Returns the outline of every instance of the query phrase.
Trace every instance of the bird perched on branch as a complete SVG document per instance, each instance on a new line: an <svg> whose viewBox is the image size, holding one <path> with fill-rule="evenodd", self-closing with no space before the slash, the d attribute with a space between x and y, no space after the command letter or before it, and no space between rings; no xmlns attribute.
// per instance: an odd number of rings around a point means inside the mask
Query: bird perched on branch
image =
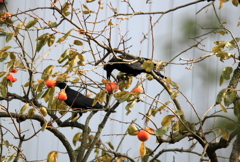
<svg viewBox="0 0 240 162"><path fill-rule="evenodd" d="M79 92L72 89L65 83L63 82L56 82L55 86L60 88L61 90L64 89L65 89L65 93L67 94L67 100L65 100L65 102L67 105L73 109L77 110L78 109L101 109L104 107L101 104L97 103L93 106L92 107L93 101L94 100L90 98L86 96L85 96ZM81 114L83 113L79 112L80 117L83 115Z"/></svg>
<svg viewBox="0 0 240 162"><path fill-rule="evenodd" d="M107 74L107 79L110 79L111 74L114 69L116 69L127 74L129 76L136 76L140 74L141 73L148 73L150 74L152 72L147 72L142 66L141 67L142 63L138 61L133 63L130 62L135 60L134 59L128 56L118 55L119 59L114 56L109 60L108 64L104 66L104 70L106 70ZM162 78L167 78L164 76L159 72L155 70L154 71L158 76ZM145 60L149 60L150 59L144 58ZM125 60L129 60L129 62L127 61L123 61ZM155 65L156 67L156 64Z"/></svg>

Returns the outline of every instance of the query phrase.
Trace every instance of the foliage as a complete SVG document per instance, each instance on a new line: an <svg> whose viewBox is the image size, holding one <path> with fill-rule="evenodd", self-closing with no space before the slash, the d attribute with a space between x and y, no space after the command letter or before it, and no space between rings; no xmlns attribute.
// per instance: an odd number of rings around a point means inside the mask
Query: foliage
<svg viewBox="0 0 240 162"><path fill-rule="evenodd" d="M228 148L230 142L236 137L240 139L239 129L240 115L240 101L237 87L240 76L240 64L238 66L240 50L239 45L240 39L225 26L227 22L222 22L217 13L214 1L202 8L212 5L219 26L210 31L192 39L197 43L186 48L185 53L192 48L199 49L199 45L203 43L204 37L216 34L224 35L229 34L232 39L215 41L210 50L205 49L209 54L193 59L183 59L180 65L174 62L177 57L181 56L184 52L180 52L177 56L168 61L154 59L154 28L159 19L153 24L151 14L162 15L202 2L198 1L174 8L164 12L136 12L129 1L120 2L126 4L133 11L129 13L119 13L111 4L107 4L113 14L109 17L105 17L100 20L100 16L106 5L101 1L88 0L78 8L74 8L77 2L70 0L64 2L55 0L47 7L38 7L23 11L19 11L15 13L1 12L0 17L1 32L5 35L7 43L15 42L14 46L6 46L0 49L0 62L5 64L4 70L0 72L1 81L0 88L0 99L5 102L1 106L0 118L8 117L14 126L16 133L1 124L1 149L5 150L6 155L1 151L2 161L21 160L28 161L21 146L25 142L31 142L32 138L49 130L64 146L71 162L82 161L88 161L93 152L95 156L95 161L135 161L139 160L157 162L162 154L169 152L184 152L197 154L200 160L208 159L214 162L218 161L217 149ZM222 90L216 95L216 99L201 118L193 103L180 91L178 83L174 82L174 78L161 78L154 72L171 66L188 65L192 66L210 57L216 57L221 62L228 60L232 64L227 66L221 72L219 69L219 82L221 87L227 82L228 86L224 86ZM56 90L53 86L54 82L47 87L45 83L49 81L65 81L80 88L89 97L93 94L94 104L98 102L104 105L105 115L97 123L98 127L96 132L92 133L90 122L97 110L78 110L83 112L90 111L84 123L80 123L74 115L76 111L70 110L64 102L66 93L62 91L64 99L60 99L56 95ZM141 42L146 41L148 34L152 32L152 56L148 61L144 57L136 56L128 51L131 46L127 47L126 44L130 38L119 32L119 45L112 45L113 31L121 30L121 21L131 21L134 16L149 16L151 29ZM112 55L120 54L134 57L136 61L142 62L142 67L151 73L137 78L130 76L121 78L122 74L114 78L121 92L107 93L105 86L110 82L97 71L107 64L107 59ZM138 146L139 157L132 157L125 152L119 152L122 142L117 146L110 142L102 141L101 134L109 119L128 125L126 132L122 132L122 140L131 136L136 136L140 130L144 130L156 140L156 144L150 148L146 147L147 140ZM115 120L109 116L121 105L125 105L126 116L130 114L138 102L144 103L149 108L146 113L140 112L139 116L145 121L143 126L140 121L134 120L130 122ZM182 148L158 150L163 143L174 144L183 140L187 138L193 143L188 149ZM35 131L31 138L25 138L25 132L21 130L21 123L35 121L42 125L38 131L34 126L30 128ZM149 95L144 88L144 83L155 80L164 89L155 96ZM198 122L194 123L186 119L186 109L180 105L180 96L186 100L195 113ZM12 92L10 88L19 83L14 76L18 74L26 76L27 81L21 83L23 93L17 94ZM57 162L63 153L53 149L46 157L48 162ZM72 141L65 137L61 127L67 127L77 129L78 133L72 135ZM208 125L206 121L217 118L228 120L229 123ZM34 12L40 11L52 11L50 20L46 20ZM4 130L10 133L18 141L18 145L5 139ZM10 106L13 99L20 101L23 106L14 109ZM141 93L133 93L130 88L132 84L135 88L142 85L143 89ZM193 149L197 142L205 151L196 153ZM52 54L53 50L60 47L65 50L60 54ZM162 101L160 97L165 91L169 98L169 101ZM69 119L63 119L63 115L73 112L73 116ZM235 158L233 153L240 152L238 148L233 147L231 161ZM63 22L71 26L67 31L62 30ZM227 113L235 116L234 120L219 113ZM220 0L220 10L229 0ZM212 108L219 105L221 109L216 112L211 112ZM232 0L233 7L239 5L239 1ZM151 99L152 103L145 102L144 97ZM210 133L214 136L214 140L207 137ZM161 124L154 121L161 117ZM90 77L89 73L94 73L96 77ZM17 68L16 74L11 72ZM234 144L239 144L237 139ZM153 124L154 128L148 127ZM33 39L34 34L37 38ZM147 0L146 3L151 3Z"/></svg>

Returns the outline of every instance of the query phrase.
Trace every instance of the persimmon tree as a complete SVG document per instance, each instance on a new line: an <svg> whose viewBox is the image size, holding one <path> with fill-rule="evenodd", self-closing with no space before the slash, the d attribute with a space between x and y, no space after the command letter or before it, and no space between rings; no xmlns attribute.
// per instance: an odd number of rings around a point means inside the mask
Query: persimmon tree
<svg viewBox="0 0 240 162"><path fill-rule="evenodd" d="M239 131L240 117L240 101L237 88L240 75L239 53L240 54L238 33L234 33L227 28L217 13L216 2L210 2L199 0L164 11L145 12L135 10L134 6L131 1L124 0L120 2L130 9L129 13L119 13L113 4L102 1L89 0L85 2L70 0L65 1L52 0L49 6L40 6L23 11L19 10L14 13L2 11L0 17L1 32L5 34L6 42L13 44L0 48L0 61L4 64L4 68L0 73L1 81L0 90L1 108L0 117L11 121L14 130L8 128L7 123L3 121L0 128L1 140L1 153L2 161L16 161L20 160L29 161L27 155L22 148L23 143L30 142L35 137L49 131L63 144L71 162L82 162L91 160L98 161L159 161L161 155L170 152L183 152L198 155L200 161L209 161L216 162L220 158L216 151L220 149L226 149L233 140L232 154L227 157L232 161L238 161L239 157L240 135ZM200 26L205 33L194 38L194 44L187 46L184 52L179 51L176 56L167 61L155 59L154 41L157 37L154 33L156 24L160 22L162 16L202 2L207 4L198 12L202 12L208 7L213 8L214 14L219 26L213 28ZM219 80L221 86L225 81L229 84L216 95L216 100L212 102L212 106L206 109L206 113L201 117L191 100L179 90L179 85L171 77L161 78L153 71L165 70L173 66L192 66L206 60L211 57L217 57L221 63L228 59L231 64L223 69L219 69L221 76ZM122 33L121 24L126 21L133 21L133 17L149 16L149 23L146 24L150 29L138 43L142 43L151 37L152 49L151 59L147 60L140 55L136 55L131 49L135 44L128 45L128 41L132 38ZM139 131L142 141L139 150L139 157L133 157L125 151L119 152L122 142L117 146L100 138L108 120L114 120L122 124L127 124L128 128L122 133L122 141L131 136L137 136ZM59 100L56 94L58 90L54 87L55 81L67 82L68 86L75 86L76 90L94 99L94 103L98 102L104 106L103 110L81 109L76 111L69 108L64 102ZM122 73L112 76L110 81L102 74L103 66L108 64L109 58L113 56L118 57L118 55L125 55L134 58L133 62L140 61L142 65L150 74L142 74L137 77L127 76ZM129 115L134 107L139 102L147 106L149 110L139 112L139 119L144 120L144 125L138 124L139 120L125 121L120 121L111 117L111 113L118 113L118 107L125 104L125 114ZM204 49L204 38L214 34L230 35L231 39L215 41L211 49ZM175 60L191 49L198 49L207 53L194 59L181 59L179 63ZM155 96L147 94L143 83L157 81L162 88ZM187 138L189 139L189 148L181 148L161 149L162 144L175 144ZM193 111L198 122L194 123L187 120L185 110L181 103L186 101ZM56 162L63 152L53 149L46 158L48 162ZM96 131L92 131L90 122L97 111L102 111L103 117L95 123L97 127ZM32 127L33 134L28 138L20 126L27 121ZM90 111L84 122L80 122L75 114L79 111ZM73 133L70 140L63 134L66 127L77 129L78 133ZM156 143L149 148L144 145L149 137L156 139ZM222 124L206 124L209 119L223 119ZM104 88L111 82L116 82L120 91L114 91L118 89ZM20 94L15 93L13 88L15 84L23 88ZM13 99L22 103L21 107L12 106ZM45 12L50 15L48 20L36 12ZM202 152L196 152L193 147L198 144L202 147ZM160 100L163 93L169 96L169 101ZM35 121L41 125L40 129L35 128L31 121ZM220 9L227 3L231 3L225 0L220 0ZM220 114L221 112L232 113L233 118ZM233 7L237 7L240 1L232 0ZM55 50L60 48L64 49L61 54L56 54ZM12 136L17 145L13 141L6 140L6 136ZM106 9L111 13L106 18L103 13ZM140 5L155 3L147 0ZM151 15L160 15L159 19L153 19ZM69 28L66 32L62 24L67 24ZM14 77L18 73L26 79ZM212 112L213 107L219 107L218 111ZM161 117L161 124L154 122ZM239 26L239 21L235 20L235 27ZM113 44L113 39L118 40L118 44ZM63 118L69 114L74 114L69 118ZM179 100L179 96L183 96L184 100ZM213 138L208 138L209 134L213 135ZM117 37L112 35L118 33ZM148 101L143 99L148 97ZM134 88L130 89L131 84Z"/></svg>

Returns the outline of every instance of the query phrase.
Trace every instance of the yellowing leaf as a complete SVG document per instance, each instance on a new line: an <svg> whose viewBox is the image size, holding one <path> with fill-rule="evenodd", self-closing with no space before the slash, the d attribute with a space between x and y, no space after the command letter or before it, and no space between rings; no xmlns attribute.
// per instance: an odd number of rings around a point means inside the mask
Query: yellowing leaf
<svg viewBox="0 0 240 162"><path fill-rule="evenodd" d="M108 26L114 25L113 24L111 19L108 23Z"/></svg>
<svg viewBox="0 0 240 162"><path fill-rule="evenodd" d="M45 80L43 81L49 80L50 76L51 75L54 68L54 65L49 65L49 66L45 68L41 77L41 79Z"/></svg>
<svg viewBox="0 0 240 162"><path fill-rule="evenodd" d="M74 136L72 141L74 146L76 146L76 143L79 142L80 138L81 140L82 133L76 133Z"/></svg>
<svg viewBox="0 0 240 162"><path fill-rule="evenodd" d="M51 121L48 121L44 123L42 127L42 131L45 131L48 125L48 123Z"/></svg>
<svg viewBox="0 0 240 162"><path fill-rule="evenodd" d="M230 135L226 128L224 127L219 127L221 135L222 135L222 138L226 140L227 142L228 140L230 136Z"/></svg>
<svg viewBox="0 0 240 162"><path fill-rule="evenodd" d="M173 101L179 94L179 91L175 90L177 91L173 91L170 96L170 97Z"/></svg>
<svg viewBox="0 0 240 162"><path fill-rule="evenodd" d="M106 90L103 90L101 91L97 94L96 95L94 98L94 100L92 106L96 105L97 102L101 103L100 104L104 102L106 100L107 92Z"/></svg>
<svg viewBox="0 0 240 162"><path fill-rule="evenodd" d="M41 107L40 109L40 113L45 117L47 115L47 111L45 107Z"/></svg>
<svg viewBox="0 0 240 162"><path fill-rule="evenodd" d="M22 115L29 106L29 103L27 103L23 106L22 107L20 110L20 115Z"/></svg>
<svg viewBox="0 0 240 162"><path fill-rule="evenodd" d="M120 91L122 92L115 93L114 96L117 100L121 103L127 100L128 98L131 94L130 92L126 91Z"/></svg>
<svg viewBox="0 0 240 162"><path fill-rule="evenodd" d="M22 25L25 23L22 22L18 24L14 30L15 36L18 35L19 32L22 27Z"/></svg>
<svg viewBox="0 0 240 162"><path fill-rule="evenodd" d="M28 115L27 113L28 118L32 118L35 114L36 113L36 109L32 108L30 110L29 108Z"/></svg>
<svg viewBox="0 0 240 162"><path fill-rule="evenodd" d="M147 60L146 62L145 60L141 66L148 72L152 72L150 71L154 70L154 62L151 60Z"/></svg>
<svg viewBox="0 0 240 162"><path fill-rule="evenodd" d="M128 134L132 136L136 136L138 133L138 128L136 126L132 125L130 125L127 130Z"/></svg>
<svg viewBox="0 0 240 162"><path fill-rule="evenodd" d="M51 34L47 40L49 48L51 46L52 46L55 40L56 36L53 34Z"/></svg>
<svg viewBox="0 0 240 162"><path fill-rule="evenodd" d="M227 113L227 109L220 103L220 106L223 111L223 112Z"/></svg>
<svg viewBox="0 0 240 162"><path fill-rule="evenodd" d="M229 106L231 104L236 100L237 96L237 91L233 90L229 90L229 92L228 90L224 98L224 104L225 106Z"/></svg>
<svg viewBox="0 0 240 162"><path fill-rule="evenodd" d="M7 52L1 52L0 55L0 62L2 62L8 57L9 53Z"/></svg>
<svg viewBox="0 0 240 162"><path fill-rule="evenodd" d="M71 5L72 4L67 2L63 4L62 11L63 15L68 16L69 14L69 12L68 11Z"/></svg>
<svg viewBox="0 0 240 162"><path fill-rule="evenodd" d="M161 123L162 126L168 126L169 127L170 126L172 122L172 118L176 117L174 116L176 115L168 115L164 117Z"/></svg>
<svg viewBox="0 0 240 162"><path fill-rule="evenodd" d="M6 41L7 43L14 37L15 33L11 32L10 33L6 33Z"/></svg>
<svg viewBox="0 0 240 162"><path fill-rule="evenodd" d="M220 104L225 96L226 93L228 89L226 88L224 89L222 89L218 94L216 98L216 104Z"/></svg>
<svg viewBox="0 0 240 162"><path fill-rule="evenodd" d="M168 126L164 126L160 128L159 127L156 131L155 129L155 135L158 136L162 136L166 133L168 132L169 127Z"/></svg>
<svg viewBox="0 0 240 162"><path fill-rule="evenodd" d="M47 158L47 162L57 162L58 160L57 161L58 157L58 152L56 151L52 151L48 154Z"/></svg>
<svg viewBox="0 0 240 162"><path fill-rule="evenodd" d="M146 153L146 148L144 142L141 142L140 151L140 156L144 156Z"/></svg>
<svg viewBox="0 0 240 162"><path fill-rule="evenodd" d="M65 50L63 54L62 53L59 59L58 60L59 65L60 64L66 60L67 60L69 56L68 55L69 52L67 51L69 50Z"/></svg>
<svg viewBox="0 0 240 162"><path fill-rule="evenodd" d="M38 19L36 18L32 20L31 20L26 24L25 28L28 29L35 25L38 21Z"/></svg>

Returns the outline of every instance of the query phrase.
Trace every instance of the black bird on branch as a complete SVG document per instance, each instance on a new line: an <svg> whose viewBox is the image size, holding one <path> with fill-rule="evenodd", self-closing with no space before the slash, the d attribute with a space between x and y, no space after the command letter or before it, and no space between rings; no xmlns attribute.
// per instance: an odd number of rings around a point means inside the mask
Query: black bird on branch
<svg viewBox="0 0 240 162"><path fill-rule="evenodd" d="M127 74L129 76L136 76L140 74L141 73L148 73L150 74L152 72L147 72L142 66L141 67L142 63L138 61L133 63L131 63L131 61L135 61L132 57L119 55L117 56L121 59L119 59L114 56L109 60L108 65L107 63L104 67L104 71L105 69L107 73L107 79L110 79L111 74L114 69L116 69L122 72ZM158 76L162 78L167 78L164 76L159 72L155 70L154 71ZM149 60L150 59L144 58L145 60ZM127 61L123 61L125 60L129 60L129 62ZM155 65L156 67L156 64Z"/></svg>
<svg viewBox="0 0 240 162"><path fill-rule="evenodd" d="M90 98L86 96L85 96L79 92L72 89L65 83L63 82L57 82L55 86L59 87L61 90L64 89L67 96L67 100L65 100L65 102L68 106L74 110L83 109L101 109L104 107L101 104L97 103L93 106L92 107L93 101L94 100ZM79 112L80 117L83 115L81 114L83 113Z"/></svg>

